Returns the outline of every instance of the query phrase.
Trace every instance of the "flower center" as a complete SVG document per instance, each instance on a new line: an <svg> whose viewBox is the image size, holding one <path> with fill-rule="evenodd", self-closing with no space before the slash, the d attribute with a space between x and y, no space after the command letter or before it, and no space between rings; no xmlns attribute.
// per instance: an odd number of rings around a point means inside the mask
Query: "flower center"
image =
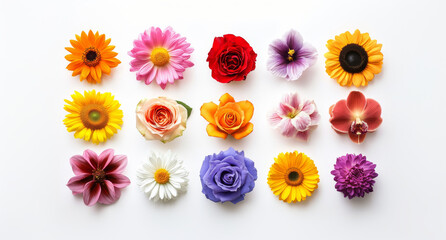
<svg viewBox="0 0 446 240"><path fill-rule="evenodd" d="M174 114L170 109L165 106L160 105L149 109L146 113L145 116L147 122L156 127L163 127L167 126L171 124L174 118Z"/></svg>
<svg viewBox="0 0 446 240"><path fill-rule="evenodd" d="M166 169L160 168L155 172L155 176L154 177L156 182L160 184L164 184L168 182L170 178L170 174L169 173Z"/></svg>
<svg viewBox="0 0 446 240"><path fill-rule="evenodd" d="M295 50L293 49L289 49L288 54L288 61L290 61L290 62L294 60L293 57L295 53Z"/></svg>
<svg viewBox="0 0 446 240"><path fill-rule="evenodd" d="M297 116L300 112L301 111L298 111L297 109L287 114L287 118L288 117L292 119Z"/></svg>
<svg viewBox="0 0 446 240"><path fill-rule="evenodd" d="M95 169L97 170L93 170L92 174L94 179L92 179L98 182L102 182L105 178L106 174L105 173L102 169Z"/></svg>
<svg viewBox="0 0 446 240"><path fill-rule="evenodd" d="M358 118L356 118L356 120L352 122L350 129L351 132L359 136L360 135L367 133L368 129L368 125L367 123L363 121Z"/></svg>
<svg viewBox="0 0 446 240"><path fill-rule="evenodd" d="M94 47L90 47L85 49L83 54L82 57L83 62L88 66L93 67L100 63L101 57L101 55L98 49Z"/></svg>
<svg viewBox="0 0 446 240"><path fill-rule="evenodd" d="M343 47L340 54L339 59L342 68L346 71L350 73L358 73L363 71L366 67L368 63L368 55L364 48L361 46L357 44L352 43Z"/></svg>
<svg viewBox="0 0 446 240"><path fill-rule="evenodd" d="M287 184L293 186L297 186L301 184L304 178L304 177L300 169L296 168L289 168L286 173L285 176L285 180Z"/></svg>
<svg viewBox="0 0 446 240"><path fill-rule="evenodd" d="M82 122L85 127L95 130L104 128L108 123L109 117L108 113L104 106L96 104L91 104L89 105L83 106L81 110L80 117Z"/></svg>
<svg viewBox="0 0 446 240"><path fill-rule="evenodd" d="M153 49L150 55L150 58L153 64L160 67L166 65L168 62L169 64L170 57L169 53L167 50L167 49L160 47Z"/></svg>

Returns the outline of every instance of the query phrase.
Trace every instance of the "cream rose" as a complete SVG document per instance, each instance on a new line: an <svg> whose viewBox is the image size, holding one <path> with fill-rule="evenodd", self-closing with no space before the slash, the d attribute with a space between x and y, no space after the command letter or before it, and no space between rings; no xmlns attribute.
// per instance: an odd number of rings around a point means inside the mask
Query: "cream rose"
<svg viewBox="0 0 446 240"><path fill-rule="evenodd" d="M139 102L136 109L136 126L140 133L148 140L159 140L166 143L171 141L177 137L181 136L186 127L186 122L188 117L188 113L187 109L176 101L165 97L157 97L159 98L148 99L144 99Z"/></svg>

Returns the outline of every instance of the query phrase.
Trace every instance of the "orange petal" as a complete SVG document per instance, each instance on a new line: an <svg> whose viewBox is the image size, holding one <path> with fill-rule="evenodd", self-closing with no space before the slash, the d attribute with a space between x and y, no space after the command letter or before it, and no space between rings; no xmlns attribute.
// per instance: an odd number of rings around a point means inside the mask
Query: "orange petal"
<svg viewBox="0 0 446 240"><path fill-rule="evenodd" d="M365 81L365 77L360 73L356 73L354 74L353 75L353 79L352 77L353 84L357 87L361 86L361 84Z"/></svg>
<svg viewBox="0 0 446 240"><path fill-rule="evenodd" d="M235 102L234 98L231 95L227 93L224 94L224 96L223 94L219 100L220 102L219 106L224 106L226 103L231 102Z"/></svg>
<svg viewBox="0 0 446 240"><path fill-rule="evenodd" d="M358 115L362 113L366 105L367 101L365 97L361 92L357 91L351 91L347 98L347 106L350 111L354 114L356 114Z"/></svg>
<svg viewBox="0 0 446 240"><path fill-rule="evenodd" d="M216 124L214 116L216 111L217 111L218 107L215 103L211 102L209 102L203 104L200 109L200 114L204 119L210 123L215 125Z"/></svg>
<svg viewBox="0 0 446 240"><path fill-rule="evenodd" d="M246 125L251 119L253 115L254 109L254 108L253 104L249 101L246 100L244 101L237 102L237 103L241 108L244 113L244 120L242 124L242 127Z"/></svg>
<svg viewBox="0 0 446 240"><path fill-rule="evenodd" d="M331 108L331 112L330 123L332 124L332 128L339 132L346 133L349 131L351 124L354 119L351 112L350 111L347 106L346 100L340 100Z"/></svg>
<svg viewBox="0 0 446 240"><path fill-rule="evenodd" d="M370 132L374 131L379 127L382 122L381 113L381 107L379 103L373 99L367 99L367 103L363 113L362 115L363 119L368 125L368 131Z"/></svg>
<svg viewBox="0 0 446 240"><path fill-rule="evenodd" d="M227 139L226 138L228 134L224 132L217 128L217 126L213 124L208 124L206 128L206 130L209 136L218 137L225 139Z"/></svg>
<svg viewBox="0 0 446 240"><path fill-rule="evenodd" d="M241 128L237 131L233 133L232 132L232 136L236 139L240 139L243 138L248 135L253 131L253 124L249 122L248 124Z"/></svg>

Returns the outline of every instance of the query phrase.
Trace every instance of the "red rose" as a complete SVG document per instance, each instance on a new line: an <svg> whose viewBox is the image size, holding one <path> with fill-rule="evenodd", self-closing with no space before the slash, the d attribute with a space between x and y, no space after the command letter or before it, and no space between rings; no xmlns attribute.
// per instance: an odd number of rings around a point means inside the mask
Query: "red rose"
<svg viewBox="0 0 446 240"><path fill-rule="evenodd" d="M221 37L215 37L211 50L209 51L207 60L209 63L209 67L212 71L212 77L218 81L223 83L227 83L233 81L238 81L245 80L248 73L255 69L255 63L257 55L247 41L241 37L228 34Z"/></svg>

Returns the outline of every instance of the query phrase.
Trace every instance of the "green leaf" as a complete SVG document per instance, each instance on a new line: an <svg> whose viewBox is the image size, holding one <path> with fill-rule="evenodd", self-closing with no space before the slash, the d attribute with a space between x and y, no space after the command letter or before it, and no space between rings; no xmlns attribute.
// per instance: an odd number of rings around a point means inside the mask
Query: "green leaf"
<svg viewBox="0 0 446 240"><path fill-rule="evenodd" d="M191 116L192 108L185 103L181 101L177 100L176 101L176 102L186 108L187 112L187 116L189 119L190 114Z"/></svg>

